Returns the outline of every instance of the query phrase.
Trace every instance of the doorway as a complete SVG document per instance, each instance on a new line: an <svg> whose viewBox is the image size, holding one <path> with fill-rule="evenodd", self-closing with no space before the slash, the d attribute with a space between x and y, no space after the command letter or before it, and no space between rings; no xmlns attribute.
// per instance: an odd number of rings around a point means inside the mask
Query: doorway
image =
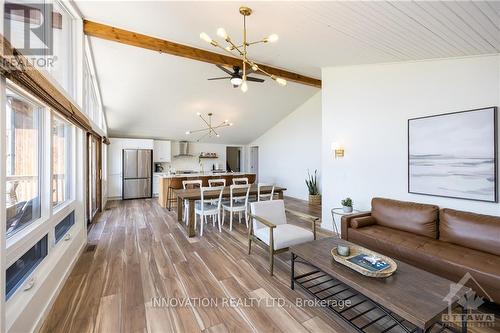
<svg viewBox="0 0 500 333"><path fill-rule="evenodd" d="M227 172L240 172L241 170L241 147L226 147L226 168Z"/></svg>
<svg viewBox="0 0 500 333"><path fill-rule="evenodd" d="M258 169L259 161L258 163L259 157L259 153L258 146L253 146L255 147L250 147L250 164L249 162L250 171L251 173L255 173L256 177L256 182L258 182L258 177L259 167Z"/></svg>

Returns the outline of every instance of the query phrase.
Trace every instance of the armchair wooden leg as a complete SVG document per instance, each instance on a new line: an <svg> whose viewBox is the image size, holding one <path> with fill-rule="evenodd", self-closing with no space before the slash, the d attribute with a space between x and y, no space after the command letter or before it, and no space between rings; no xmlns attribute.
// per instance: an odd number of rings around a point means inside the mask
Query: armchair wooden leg
<svg viewBox="0 0 500 333"><path fill-rule="evenodd" d="M269 257L270 263L270 276L273 276L274 259L274 255L273 250L270 246L270 259Z"/></svg>
<svg viewBox="0 0 500 333"><path fill-rule="evenodd" d="M270 263L270 275L273 276L274 257L274 241L273 232L273 228L269 228L270 236L269 248L270 254L270 259L269 257Z"/></svg>
<svg viewBox="0 0 500 333"><path fill-rule="evenodd" d="M248 253L250 256L251 252L251 245L252 241L251 237L249 237L248 242Z"/></svg>

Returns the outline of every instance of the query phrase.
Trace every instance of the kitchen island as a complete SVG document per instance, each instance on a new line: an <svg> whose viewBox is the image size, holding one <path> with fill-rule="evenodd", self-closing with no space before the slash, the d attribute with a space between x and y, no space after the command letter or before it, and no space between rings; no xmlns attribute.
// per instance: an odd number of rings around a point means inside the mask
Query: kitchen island
<svg viewBox="0 0 500 333"><path fill-rule="evenodd" d="M161 207L166 208L168 207L168 200L169 186L171 189L171 198L173 204L177 201L173 190L182 189L182 180L201 180L203 186L208 186L208 179L225 179L227 187L233 183L233 178L248 178L249 184L253 184L256 179L255 173L227 172L220 172L216 173L208 172L203 173L178 174L158 174L159 178L159 195L158 199Z"/></svg>

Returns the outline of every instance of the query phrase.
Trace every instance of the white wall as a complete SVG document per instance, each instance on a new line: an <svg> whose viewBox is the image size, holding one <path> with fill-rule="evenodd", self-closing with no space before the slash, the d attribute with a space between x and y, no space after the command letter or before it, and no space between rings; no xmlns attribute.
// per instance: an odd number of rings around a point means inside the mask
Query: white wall
<svg viewBox="0 0 500 333"><path fill-rule="evenodd" d="M500 102L500 55L404 63L328 68L322 70L323 101L322 147L323 223L325 227L331 227L331 216L329 210L334 206L338 206L341 199L347 196L352 197L356 209L370 209L370 199L375 196L435 204L445 207L496 215L500 214L500 204L411 194L407 193L407 119L416 117L490 106L499 106ZM345 148L345 158L334 160L331 150L331 142L341 142Z"/></svg>
<svg viewBox="0 0 500 333"><path fill-rule="evenodd" d="M272 183L288 188L284 195L303 199L309 198L305 180L308 168L312 173L316 168L321 173L321 91L316 94L260 137L249 145L259 147L259 181Z"/></svg>

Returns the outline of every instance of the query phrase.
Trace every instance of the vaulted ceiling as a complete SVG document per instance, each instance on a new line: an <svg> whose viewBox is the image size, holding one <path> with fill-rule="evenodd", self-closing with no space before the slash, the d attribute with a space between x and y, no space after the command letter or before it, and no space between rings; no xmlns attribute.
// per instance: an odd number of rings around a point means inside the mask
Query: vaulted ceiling
<svg viewBox="0 0 500 333"><path fill-rule="evenodd" d="M276 44L261 45L250 48L250 55L259 62L319 78L322 67L404 61L498 53L500 49L500 2L444 2L433 1L411 2L402 1L394 2L347 1L343 2L294 2L272 1L238 3L232 2L194 2L76 1L84 18L192 46L217 51L198 37L203 30L215 38L217 28L224 27L233 38L240 39L242 21L237 9L242 4L252 7L254 12L247 22L250 39L258 39L274 32L281 37ZM248 93L243 94L225 81L206 81L208 77L221 76L221 71L212 65L92 38L91 42L110 132L117 135L161 137L176 139L185 138L184 132L200 125L195 112L212 112L221 119L231 119L236 126L226 130L219 140L229 143L246 143L256 138L314 94L318 89L292 83L283 88L268 80L263 84L250 84Z"/></svg>

